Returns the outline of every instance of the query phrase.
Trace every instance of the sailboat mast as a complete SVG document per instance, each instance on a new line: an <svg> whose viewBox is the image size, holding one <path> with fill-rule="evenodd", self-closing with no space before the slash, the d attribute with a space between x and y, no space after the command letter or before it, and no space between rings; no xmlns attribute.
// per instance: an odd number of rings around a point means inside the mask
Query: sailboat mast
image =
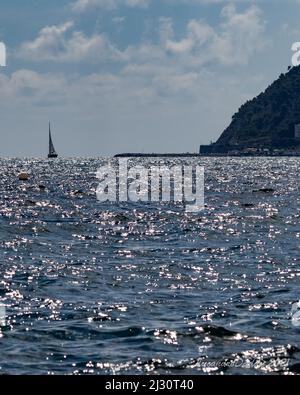
<svg viewBox="0 0 300 395"><path fill-rule="evenodd" d="M49 121L49 151L48 158L57 158L58 155L57 154L54 147L51 134L51 125Z"/></svg>
<svg viewBox="0 0 300 395"><path fill-rule="evenodd" d="M52 138L51 137L51 125L49 121L49 156L51 152L51 142Z"/></svg>

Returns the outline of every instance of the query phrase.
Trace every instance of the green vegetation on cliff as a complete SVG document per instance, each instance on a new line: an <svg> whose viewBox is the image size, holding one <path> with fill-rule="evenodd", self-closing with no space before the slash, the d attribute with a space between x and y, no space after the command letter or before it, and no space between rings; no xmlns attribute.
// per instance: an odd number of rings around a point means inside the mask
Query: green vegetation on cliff
<svg viewBox="0 0 300 395"><path fill-rule="evenodd" d="M243 147L284 148L294 146L299 144L294 137L295 124L300 124L300 66L289 69L289 73L283 74L262 93L251 101L246 102L232 118L232 122L217 141L216 145L221 146L236 146Z"/></svg>

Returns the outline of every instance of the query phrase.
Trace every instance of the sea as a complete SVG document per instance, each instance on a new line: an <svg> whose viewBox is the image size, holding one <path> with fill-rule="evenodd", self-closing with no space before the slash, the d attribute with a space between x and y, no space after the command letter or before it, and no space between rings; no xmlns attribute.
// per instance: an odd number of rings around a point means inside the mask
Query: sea
<svg viewBox="0 0 300 395"><path fill-rule="evenodd" d="M300 201L299 187L300 158L250 158L206 158L188 159L191 165L199 164L205 168L205 208L197 213L187 213L183 204L168 202L125 202L99 202L96 197L97 184L96 170L107 162L107 158L85 159L0 159L0 374L19 375L102 375L106 374L123 375L267 375L296 375L300 373L300 323L299 319L300 279ZM29 172L29 181L19 181L18 174L24 170ZM134 159L145 167L150 163L145 159ZM168 165L178 164L179 159L168 159Z"/></svg>

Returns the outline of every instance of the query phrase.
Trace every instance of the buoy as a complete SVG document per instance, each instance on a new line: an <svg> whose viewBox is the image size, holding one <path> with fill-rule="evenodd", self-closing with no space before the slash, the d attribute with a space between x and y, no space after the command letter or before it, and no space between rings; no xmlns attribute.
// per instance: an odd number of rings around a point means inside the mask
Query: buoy
<svg viewBox="0 0 300 395"><path fill-rule="evenodd" d="M29 174L25 172L21 172L18 177L20 181L28 181L29 177Z"/></svg>

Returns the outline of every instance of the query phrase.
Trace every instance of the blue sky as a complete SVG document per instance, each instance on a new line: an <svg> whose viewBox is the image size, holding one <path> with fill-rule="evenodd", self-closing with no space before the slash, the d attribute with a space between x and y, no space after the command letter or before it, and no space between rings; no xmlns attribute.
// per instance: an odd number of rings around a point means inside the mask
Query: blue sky
<svg viewBox="0 0 300 395"><path fill-rule="evenodd" d="M196 0L2 0L0 7L0 40L7 45L7 67L0 69L0 116L0 156L44 156L47 148L47 122L52 121L54 138L58 152L64 156L93 156L110 155L121 152L196 152L200 144L207 143L218 138L242 103L264 90L291 62L291 44L300 40L299 16L300 2L296 0L285 1L267 0L252 1Z"/></svg>

